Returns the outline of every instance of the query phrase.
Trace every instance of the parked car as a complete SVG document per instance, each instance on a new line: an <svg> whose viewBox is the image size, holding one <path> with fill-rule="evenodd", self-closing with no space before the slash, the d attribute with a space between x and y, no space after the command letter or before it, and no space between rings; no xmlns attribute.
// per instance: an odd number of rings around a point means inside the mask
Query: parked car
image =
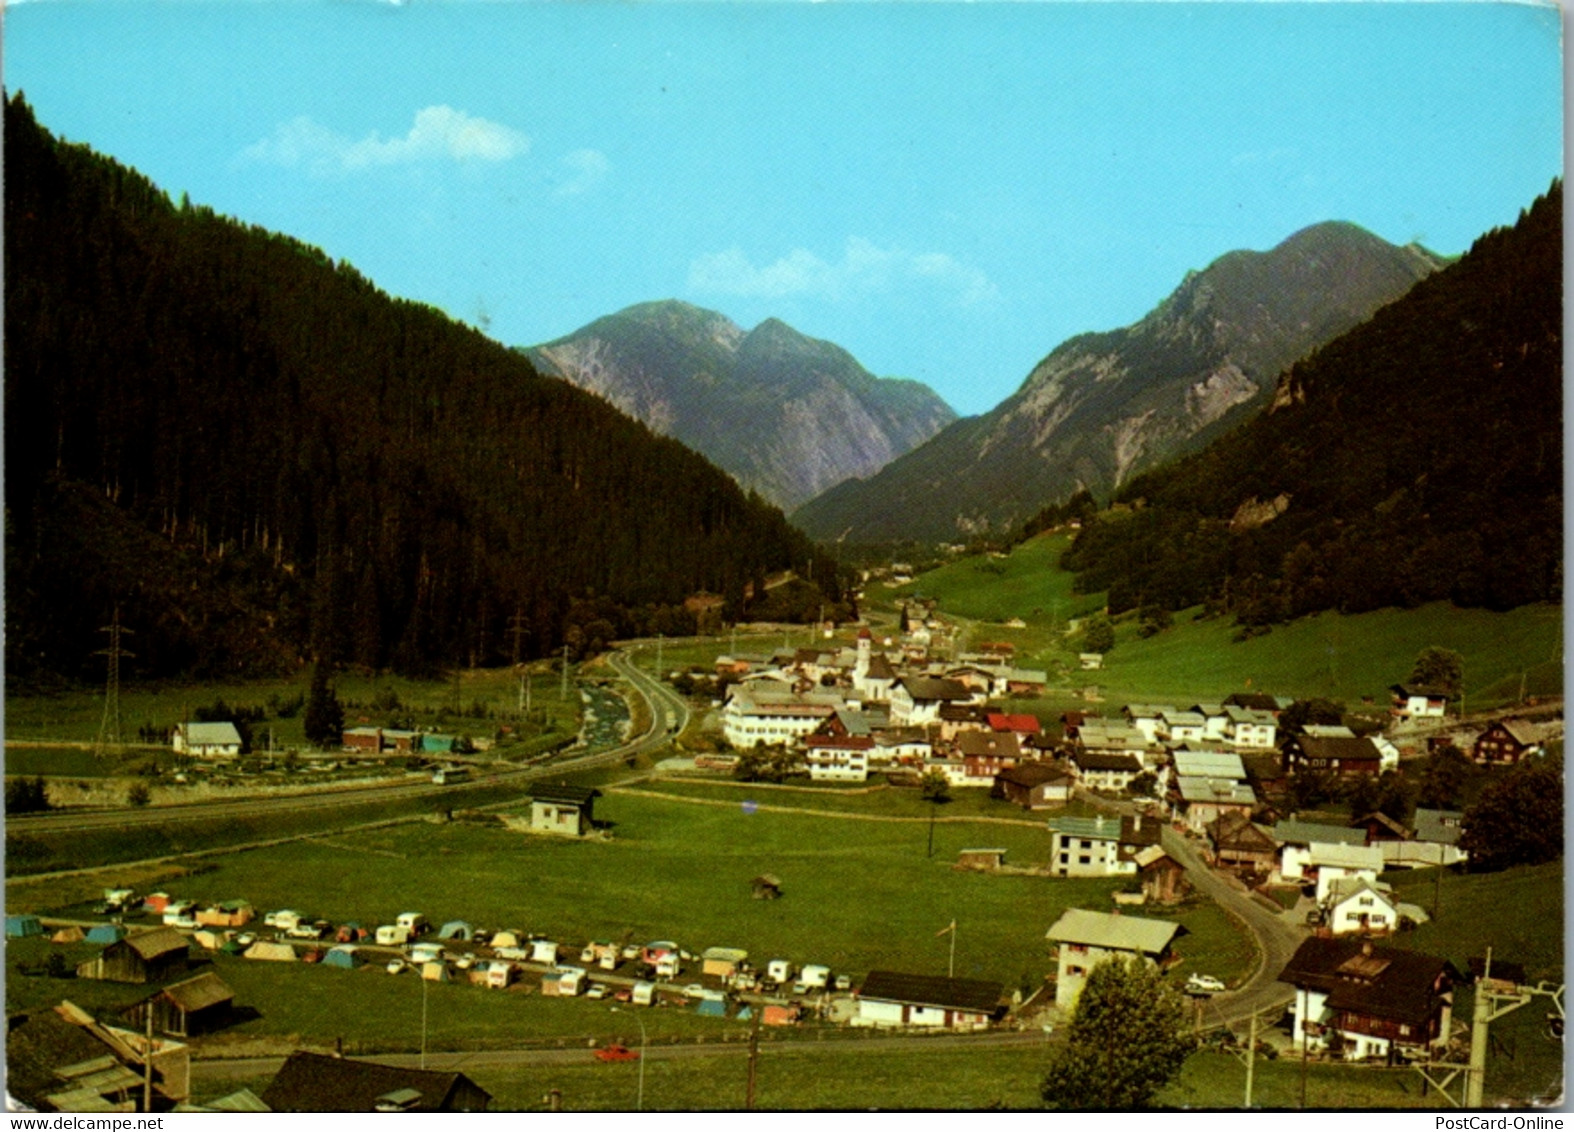
<svg viewBox="0 0 1574 1132"><path fill-rule="evenodd" d="M638 1060L640 1056L638 1052L630 1050L621 1044L614 1044L598 1048L595 1052L596 1059L605 1062L620 1062Z"/></svg>
<svg viewBox="0 0 1574 1132"><path fill-rule="evenodd" d="M392 975L396 975L401 973L408 968L408 964L402 959L392 959L386 966L387 972Z"/></svg>
<svg viewBox="0 0 1574 1132"><path fill-rule="evenodd" d="M587 993L587 998L594 1000L598 1000L607 997L610 988L605 984L599 983L592 983Z"/></svg>
<svg viewBox="0 0 1574 1132"><path fill-rule="evenodd" d="M1193 973L1187 980L1186 988L1189 993L1196 994L1211 994L1221 992L1227 988L1224 982L1213 976Z"/></svg>
<svg viewBox="0 0 1574 1132"><path fill-rule="evenodd" d="M235 942L238 947L242 949L248 948L257 941L257 937L255 933L251 932L244 932L235 938Z"/></svg>

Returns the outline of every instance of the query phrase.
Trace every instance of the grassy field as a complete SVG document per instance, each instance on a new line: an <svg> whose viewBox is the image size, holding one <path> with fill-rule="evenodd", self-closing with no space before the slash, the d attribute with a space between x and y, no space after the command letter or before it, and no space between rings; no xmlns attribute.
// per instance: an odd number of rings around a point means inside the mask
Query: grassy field
<svg viewBox="0 0 1574 1132"><path fill-rule="evenodd" d="M481 926L531 929L575 945L591 938L678 939L692 951L720 945L746 948L752 955L822 963L856 976L878 967L937 974L946 971L951 939L935 935L956 919L956 976L996 979L1010 989L1038 987L1050 966L1043 934L1065 906L1107 908L1118 881L962 872L951 867L959 849L984 845L1008 848L1008 860L1042 860L1046 835L1040 828L975 823L936 825L933 858L928 855L928 823L855 820L615 795L605 798L597 814L613 823L613 840L576 842L510 833L495 827L420 823L212 858L213 869L181 880L177 895L198 900L248 899L259 908L292 907L334 920L386 923L403 910L422 910L435 922L461 917ZM1193 934L1179 949L1197 966L1227 979L1241 972L1252 958L1216 907L1199 903L1183 907L1178 918ZM19 910L52 908L49 884L10 885L7 904ZM753 900L751 879L767 871L781 878L785 895L778 901Z"/></svg>
<svg viewBox="0 0 1574 1132"><path fill-rule="evenodd" d="M1071 576L1055 564L1070 540L1067 534L1045 534L1018 545L1008 556L971 556L930 571L906 587L870 586L864 604L872 611L892 612L904 598L920 594L937 599L941 615L961 619L961 648L983 640L1007 640L1016 646L1017 664L1064 672L1067 688L1097 683L1108 702L1215 699L1237 690L1262 690L1299 697L1325 696L1342 699L1355 708L1366 695L1383 704L1387 686L1406 677L1419 650L1435 644L1464 654L1467 708L1490 708L1518 700L1522 681L1527 695L1562 694L1562 607L1530 606L1500 614L1437 603L1412 610L1391 609L1350 616L1323 614L1275 627L1269 634L1239 642L1233 618L1197 620L1198 609L1177 614L1173 629L1143 640L1133 615L1117 620L1117 645L1098 672L1075 670L1077 639L1064 636L1066 622L1103 606L1103 594L1074 595ZM1043 706L1063 711L1070 699L1052 693ZM1016 617L1027 623L1024 628L1009 628L1002 623Z"/></svg>

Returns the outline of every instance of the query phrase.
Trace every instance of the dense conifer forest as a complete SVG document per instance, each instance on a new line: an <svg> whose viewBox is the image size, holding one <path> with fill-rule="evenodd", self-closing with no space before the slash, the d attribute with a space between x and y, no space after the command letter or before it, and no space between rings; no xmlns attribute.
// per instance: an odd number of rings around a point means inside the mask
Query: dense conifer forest
<svg viewBox="0 0 1574 1132"><path fill-rule="evenodd" d="M1558 182L1510 227L1483 235L1465 256L1283 374L1271 408L1202 452L1135 479L1120 492L1111 508L1086 519L1063 561L1086 593L1107 589L1112 612L1148 605L1179 609L1205 602L1253 627L1327 609L1355 612L1441 600L1498 610L1562 597L1562 184Z"/></svg>
<svg viewBox="0 0 1574 1132"><path fill-rule="evenodd" d="M138 676L249 674L287 670L310 659L419 673L556 653L566 643L582 654L618 634L693 631L682 601L699 590L724 595L735 617L770 572L793 568L814 581L821 601L841 599L839 572L783 517L695 454L561 381L539 376L525 359L429 307L388 297L350 266L300 242L170 199L144 176L86 148L58 141L40 126L19 92L5 107L7 662L11 677L103 673L104 627L118 606Z"/></svg>

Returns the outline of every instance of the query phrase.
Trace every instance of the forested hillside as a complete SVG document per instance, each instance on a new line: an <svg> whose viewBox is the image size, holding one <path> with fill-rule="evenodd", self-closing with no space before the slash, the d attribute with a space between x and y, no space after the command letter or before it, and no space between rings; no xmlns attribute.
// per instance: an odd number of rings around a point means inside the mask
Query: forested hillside
<svg viewBox="0 0 1574 1132"><path fill-rule="evenodd" d="M1561 601L1563 498L1562 417L1562 185L1559 181L1509 228L1485 234L1462 259L1285 372L1269 410L1203 452L1133 480L1110 509L1087 522L1063 562L1087 592L1107 589L1113 611L1150 603L1176 609L1206 601L1250 624L1263 624L1326 608L1351 612L1449 599L1462 606L1508 609L1534 601Z"/></svg>
<svg viewBox="0 0 1574 1132"><path fill-rule="evenodd" d="M247 673L284 669L311 657L415 672L553 653L566 641L582 651L619 633L684 630L683 598L701 589L723 594L740 614L746 590L772 570L799 568L836 600L837 572L782 517L697 455L561 381L538 376L525 359L426 306L391 299L353 269L300 242L172 201L139 173L46 133L18 93L5 107L7 659L10 674L102 672L103 627L119 605L137 675Z"/></svg>

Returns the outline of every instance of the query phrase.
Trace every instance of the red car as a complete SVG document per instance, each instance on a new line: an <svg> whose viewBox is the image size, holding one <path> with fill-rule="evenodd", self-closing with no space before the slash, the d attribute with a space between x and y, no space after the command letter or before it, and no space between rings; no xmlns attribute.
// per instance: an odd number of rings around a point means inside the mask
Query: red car
<svg viewBox="0 0 1574 1132"><path fill-rule="evenodd" d="M639 1060L639 1052L632 1051L619 1043L598 1048L595 1052L596 1059L606 1062L617 1062Z"/></svg>

